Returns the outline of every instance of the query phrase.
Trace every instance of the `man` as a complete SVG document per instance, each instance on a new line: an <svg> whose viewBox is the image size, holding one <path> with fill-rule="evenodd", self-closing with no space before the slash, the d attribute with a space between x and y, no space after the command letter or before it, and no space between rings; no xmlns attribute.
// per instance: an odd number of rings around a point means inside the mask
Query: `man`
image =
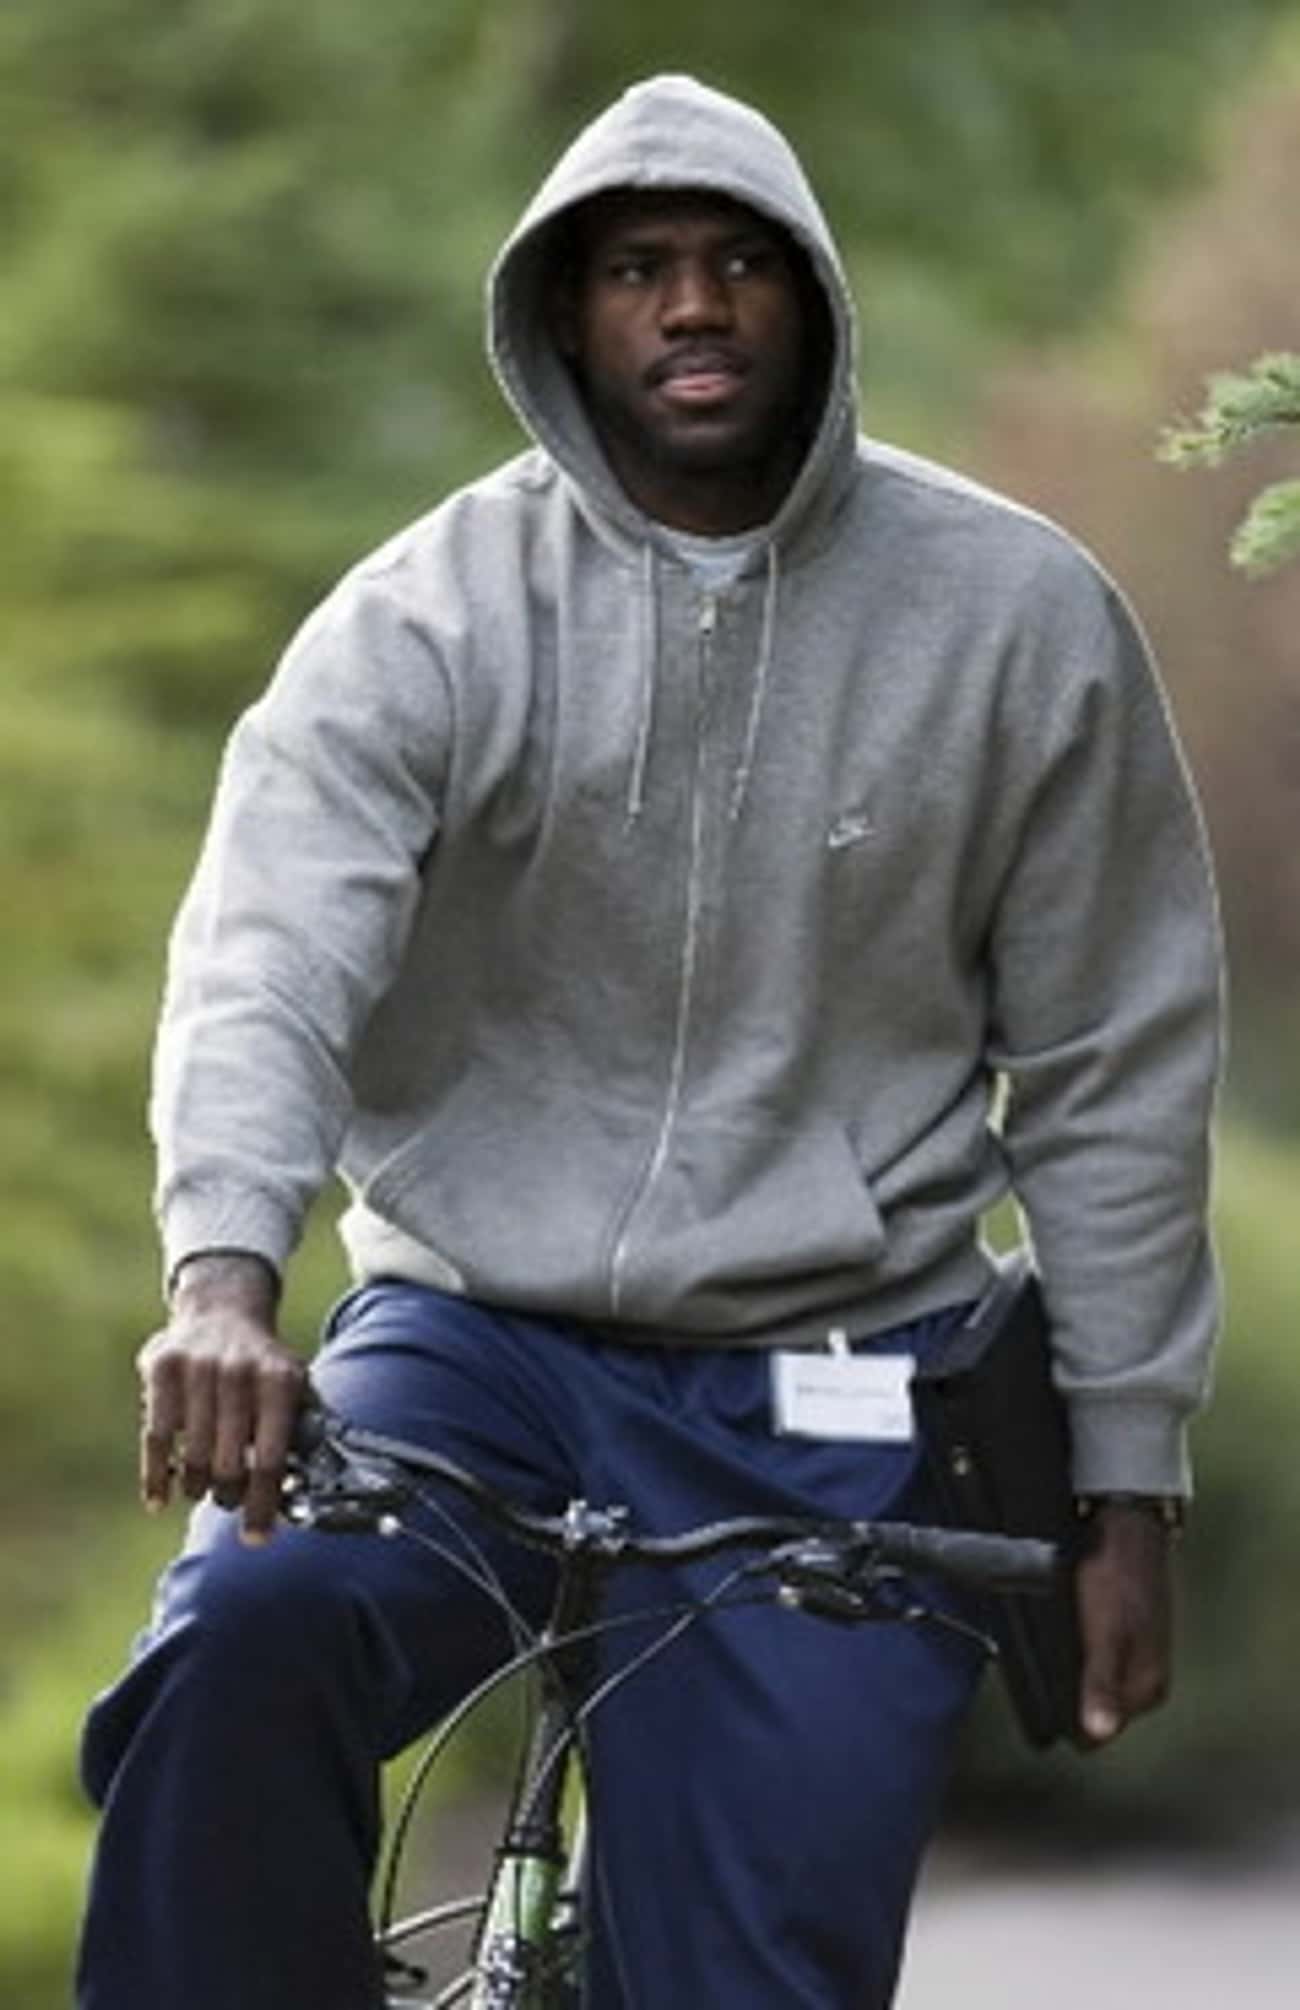
<svg viewBox="0 0 1300 2010"><path fill-rule="evenodd" d="M923 1516L931 1508L915 1445L895 1421L845 1444L773 1410L772 1355L823 1346L836 1328L884 1372L926 1353L988 1280L978 1221L1010 1186L1027 1216L1044 1278L1080 1493L1097 1500L1098 1545L1081 1573L1085 1733L1099 1743L1160 1698L1168 1675L1168 1507L1187 1492L1183 1426L1202 1391L1215 1311L1204 1211L1218 976L1214 910L1196 817L1144 650L1115 591L1054 527L948 474L856 435L852 305L828 229L788 146L757 113L683 78L637 86L576 140L507 242L491 281L491 345L498 377L536 444L359 565L311 619L231 742L205 852L176 930L153 1102L172 1310L143 1353L146 1499L210 1493L131 1670L91 1717L85 1771L106 1812L82 1958L82 2010L352 2009L377 2000L363 1908L374 1843L374 1769L506 1651L504 1633L445 1570L404 1547L269 1531L304 1369L274 1334L278 1280L308 1203L337 1166L353 1196L341 1228L359 1288L336 1313L314 1379L345 1413L442 1447L528 1499L620 1499L651 1527L757 1508ZM713 1619L624 1688L594 1723L602 1847L591 2005L879 2010L891 2000L907 1902L978 1660L952 1632L898 1627L839 1634L776 1611ZM492 1556L525 1613L543 1603L537 1567L503 1549Z"/></svg>

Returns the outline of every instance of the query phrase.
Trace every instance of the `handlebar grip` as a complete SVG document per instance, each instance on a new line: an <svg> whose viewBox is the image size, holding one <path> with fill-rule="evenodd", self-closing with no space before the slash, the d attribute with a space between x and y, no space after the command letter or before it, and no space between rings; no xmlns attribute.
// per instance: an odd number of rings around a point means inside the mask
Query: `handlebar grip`
<svg viewBox="0 0 1300 2010"><path fill-rule="evenodd" d="M900 1524L876 1531L881 1538L881 1560L907 1570L935 1570L952 1579L996 1592L1045 1593L1053 1586L1060 1568L1062 1554L1056 1544L1035 1538L1006 1536L975 1531L923 1528Z"/></svg>

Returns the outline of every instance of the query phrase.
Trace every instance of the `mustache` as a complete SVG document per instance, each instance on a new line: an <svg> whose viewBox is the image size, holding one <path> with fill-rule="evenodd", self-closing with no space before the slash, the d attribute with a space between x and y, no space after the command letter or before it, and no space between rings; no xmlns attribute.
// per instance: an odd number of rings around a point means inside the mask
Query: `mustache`
<svg viewBox="0 0 1300 2010"><path fill-rule="evenodd" d="M741 376L747 373L750 366L748 357L735 345L713 341L708 343L691 342L678 345L657 360L646 373L646 382L652 388L679 376L713 373Z"/></svg>

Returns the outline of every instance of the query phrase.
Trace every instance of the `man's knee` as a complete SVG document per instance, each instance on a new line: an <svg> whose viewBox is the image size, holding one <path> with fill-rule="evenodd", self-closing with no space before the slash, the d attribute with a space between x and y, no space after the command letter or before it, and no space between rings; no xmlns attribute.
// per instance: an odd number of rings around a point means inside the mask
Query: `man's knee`
<svg viewBox="0 0 1300 2010"><path fill-rule="evenodd" d="M186 1751L203 1752L206 1763L245 1762L252 1747L268 1736L292 1744L297 1732L317 1738L325 1721L358 1728L393 1709L396 1676L381 1627L336 1557L319 1553L325 1540L284 1532L263 1549L245 1549L219 1529L199 1546L191 1546L169 1569L159 1591L154 1617L118 1682L96 1699L88 1715L82 1745L82 1778L90 1799L101 1804L128 1751L154 1747L183 1765Z"/></svg>

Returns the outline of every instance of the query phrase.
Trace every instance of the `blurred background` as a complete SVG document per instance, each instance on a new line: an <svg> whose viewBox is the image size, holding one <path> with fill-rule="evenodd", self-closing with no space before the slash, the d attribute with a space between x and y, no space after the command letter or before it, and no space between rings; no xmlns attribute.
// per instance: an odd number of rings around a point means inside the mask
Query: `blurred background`
<svg viewBox="0 0 1300 2010"><path fill-rule="evenodd" d="M0 21L0 903L3 914L0 1361L0 1998L18 2010L61 2005L88 1832L72 1762L84 1698L114 1670L142 1613L150 1569L177 1536L133 1508L134 1353L158 1309L142 1103L165 931L197 843L222 735L300 617L349 560L518 442L481 357L480 304L484 264L558 146L625 82L658 69L686 69L757 102L787 128L822 192L860 291L868 427L1047 508L1092 546L1134 599L1159 652L1216 843L1234 974L1234 1047L1223 1107L1217 1209L1231 1307L1216 1404L1197 1434L1200 1497L1186 1548L1183 1675L1175 1704L1105 1760L1034 1759L1016 1749L995 1694L972 1737L949 1821L954 1875L1032 1854L1079 1872L1100 1849L1198 1847L1277 1860L1300 1813L1300 1048L1300 566L1250 584L1228 567L1225 543L1251 492L1300 460L1286 438L1216 472L1176 473L1153 458L1161 425L1199 405L1205 372L1300 340L1300 0L820 0L624 0L312 0L7 0ZM340 1278L325 1218L312 1225L290 1312L305 1342Z"/></svg>

